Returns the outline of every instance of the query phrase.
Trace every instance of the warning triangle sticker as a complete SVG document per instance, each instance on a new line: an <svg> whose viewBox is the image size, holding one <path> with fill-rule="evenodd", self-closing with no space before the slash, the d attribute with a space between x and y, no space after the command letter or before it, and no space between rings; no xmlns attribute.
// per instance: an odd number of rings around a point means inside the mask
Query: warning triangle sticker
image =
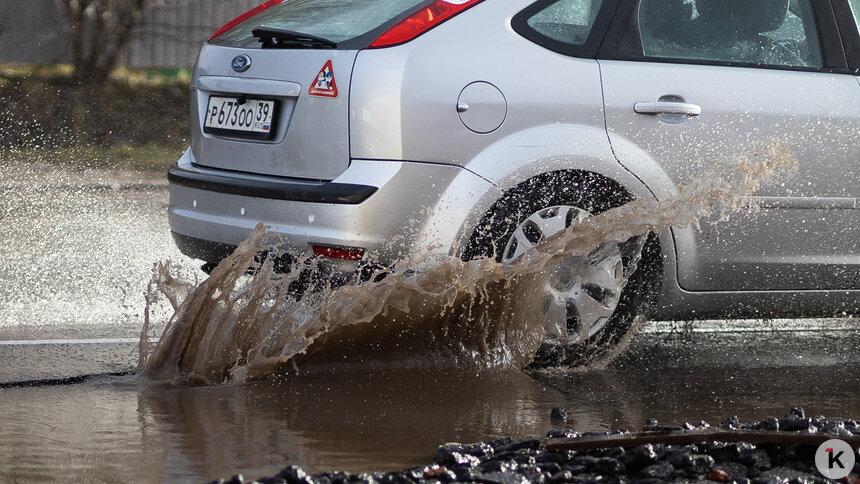
<svg viewBox="0 0 860 484"><path fill-rule="evenodd" d="M338 90L332 66L332 61L330 58L320 70L316 77L312 82L307 93L311 96L334 98L338 98Z"/></svg>

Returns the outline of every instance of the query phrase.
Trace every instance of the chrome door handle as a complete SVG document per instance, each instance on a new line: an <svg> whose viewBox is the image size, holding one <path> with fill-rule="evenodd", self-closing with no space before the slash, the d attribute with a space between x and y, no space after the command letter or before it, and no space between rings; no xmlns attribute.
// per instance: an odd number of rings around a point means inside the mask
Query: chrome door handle
<svg viewBox="0 0 860 484"><path fill-rule="evenodd" d="M664 114L681 114L689 116L697 116L702 113L702 109L699 105L681 102L651 101L644 101L634 103L634 111L639 114L655 115Z"/></svg>

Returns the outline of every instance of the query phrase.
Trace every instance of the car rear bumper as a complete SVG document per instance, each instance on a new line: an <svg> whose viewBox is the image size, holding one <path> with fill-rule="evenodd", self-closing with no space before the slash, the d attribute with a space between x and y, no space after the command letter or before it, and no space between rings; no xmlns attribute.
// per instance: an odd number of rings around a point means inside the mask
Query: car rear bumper
<svg viewBox="0 0 860 484"><path fill-rule="evenodd" d="M376 192L377 187L356 184L328 182L320 183L313 183L276 180L257 177L239 177L225 173L221 173L210 170L188 169L175 165L168 170L168 182L185 187L219 193L289 201L347 204L359 204Z"/></svg>
<svg viewBox="0 0 860 484"><path fill-rule="evenodd" d="M430 216L456 178L468 177L471 183L489 190L490 183L464 169L448 165L396 161L354 160L343 174L330 182L312 182L268 176L261 176L197 167L189 151L170 170L169 223L178 247L186 255L209 262L217 262L231 252L261 222L270 232L282 236L287 249L310 255L314 246L357 248L365 250L364 261L389 264L410 254L421 235L428 233L427 226L434 219ZM453 240L465 221L448 219L430 232L438 235L440 240ZM343 270L354 269L358 264L339 263Z"/></svg>
<svg viewBox="0 0 860 484"><path fill-rule="evenodd" d="M173 231L171 232L174 242L181 252L194 258L209 262L217 262L227 257L236 249L236 245L217 242L189 236Z"/></svg>

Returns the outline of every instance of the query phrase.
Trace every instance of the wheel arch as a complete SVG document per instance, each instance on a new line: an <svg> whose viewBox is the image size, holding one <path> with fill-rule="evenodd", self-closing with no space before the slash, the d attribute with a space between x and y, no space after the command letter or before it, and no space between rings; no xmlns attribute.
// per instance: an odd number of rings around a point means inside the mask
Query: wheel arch
<svg viewBox="0 0 860 484"><path fill-rule="evenodd" d="M621 147L630 169L619 162L604 128L572 124L555 124L535 127L512 134L489 146L476 156L461 165L471 176L476 175L490 184L477 192L474 185L466 187L453 183L436 208L450 207L463 203L463 188L469 189L468 215L458 217L459 229L455 237L440 244L451 248L452 255L462 255L471 240L474 230L505 194L528 186L536 180L545 180L559 175L590 178L610 188L622 189L634 198L654 197L661 199L677 194L677 188L654 161L631 143L626 143ZM435 220L430 226L441 226L452 223L448 220ZM442 214L445 210L435 210L435 214ZM663 243L671 247L671 239Z"/></svg>
<svg viewBox="0 0 860 484"><path fill-rule="evenodd" d="M460 164L464 171L448 187L430 213L430 217L418 242L421 249L440 249L461 257L467 254L475 230L505 194L526 187L535 180L566 174L582 177L591 177L608 187L621 188L634 198L654 197L664 199L677 194L677 187L656 162L634 144L623 139L611 146L605 128L570 124L537 126L515 133L494 143L473 158ZM663 275L664 283L674 278L675 241L671 230L667 229L657 235L666 271ZM452 209L457 213L451 218Z"/></svg>
<svg viewBox="0 0 860 484"><path fill-rule="evenodd" d="M466 260L479 256L489 256L488 250L500 225L516 225L521 217L534 209L533 205L552 205L561 204L563 200L578 200L577 207L594 214L622 205L637 198L633 194L617 181L602 174L582 169L571 168L540 173L523 181L503 192L483 214L478 223L465 231L468 235L468 241L459 255ZM510 206L518 207L515 214L510 213Z"/></svg>

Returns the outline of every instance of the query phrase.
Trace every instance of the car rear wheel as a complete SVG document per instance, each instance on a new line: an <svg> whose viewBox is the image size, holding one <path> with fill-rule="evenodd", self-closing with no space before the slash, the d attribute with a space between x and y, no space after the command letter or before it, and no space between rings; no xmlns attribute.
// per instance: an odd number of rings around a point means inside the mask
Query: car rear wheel
<svg viewBox="0 0 860 484"><path fill-rule="evenodd" d="M595 336L606 324L615 312L628 277L622 255L621 245L616 243L606 243L586 255L566 256L551 268L544 279L542 290L544 297L540 306L545 318L557 323L559 328L566 328L569 343L586 341ZM589 212L577 207L563 205L544 208L526 217L509 236L502 254L501 263L514 263L524 254L542 241L559 233L591 216ZM638 257L638 251L633 255Z"/></svg>
<svg viewBox="0 0 860 484"><path fill-rule="evenodd" d="M585 254L564 256L546 270L540 292L542 313L551 327L566 328L566 337L549 336L538 350L531 368L582 365L603 357L613 349L630 330L637 315L642 313L650 295L655 292L659 273L659 249L656 238L652 235L632 238L622 243L606 242ZM563 174L552 178L533 180L514 190L497 202L476 230L469 248L468 257L489 256L503 263L513 263L542 241L594 215L632 200L628 193L610 181L586 174Z"/></svg>

